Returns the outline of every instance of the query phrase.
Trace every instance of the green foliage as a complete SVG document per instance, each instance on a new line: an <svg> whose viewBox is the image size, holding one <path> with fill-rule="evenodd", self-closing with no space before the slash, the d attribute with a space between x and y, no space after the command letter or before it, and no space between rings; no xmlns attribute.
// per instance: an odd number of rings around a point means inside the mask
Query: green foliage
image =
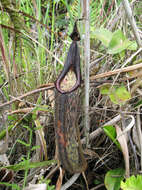
<svg viewBox="0 0 142 190"><path fill-rule="evenodd" d="M12 189L13 190L20 190L20 187L16 184L11 184L4 182L0 182L0 185L3 185L7 187L11 187Z"/></svg>
<svg viewBox="0 0 142 190"><path fill-rule="evenodd" d="M55 74L63 65L57 64L56 57L63 61L64 60L64 56L67 50L66 45L60 38L58 38L57 32L67 29L68 34L72 33L72 29L74 22L74 20L81 17L81 5L80 7L81 0L72 0L71 2L66 0L53 0L46 1L38 0L34 1L28 0L17 1L16 8L12 3L13 14L18 15L16 20L20 33L16 32L10 14L3 9L0 13L0 23L9 27L2 28L2 33L4 41L4 47L9 66L10 80L7 85L2 88L2 91L8 101L11 97L15 97L33 89L37 88L37 86L51 82L55 79ZM102 42L103 46L107 48L107 53L114 55L119 53L119 56L124 55L124 50L136 50L137 46L135 41L128 40L121 30L117 30L113 33L104 28L93 30L97 27L104 26L110 16L114 16L108 11L112 2L103 0L90 0L90 18L91 38L100 40ZM25 186L29 170L33 168L44 167L56 162L53 160L42 162L31 163L30 160L32 151L36 150L40 146L33 146L32 142L33 140L33 133L35 132L32 127L36 130L40 129L42 126L40 125L35 128L32 126L25 126L29 124L33 125L33 121L37 118L37 110L48 111L48 113L54 113L50 106L38 106L43 103L43 92L38 97L37 93L35 96L27 97L26 101L34 105L36 104L35 108L32 113L32 116L24 118L24 127L28 132L28 141L19 139L17 141L22 147L23 145L27 152L26 158L19 163L5 167L14 171L24 170L24 178L23 189ZM108 95L111 101L116 104L122 105L132 97L125 87L116 85L112 86L109 84L101 88L101 94ZM105 183L107 188L112 188L113 186L115 190L120 186L120 176L124 174L120 170L106 173ZM120 148L118 141L116 139L116 132L114 126L105 126L104 130L108 137ZM9 121L14 122L7 127L9 132L16 125L12 124L18 119L14 116L8 116ZM0 79L0 85L7 81L5 71L2 68ZM18 48L17 55L14 47L15 43L14 36L18 34L21 43L17 44ZM46 183L48 190L54 189L49 180L41 179L41 183ZM19 186L15 184L3 183L8 187L10 187L15 190L20 190ZM4 138L6 134L6 130L0 131L0 139ZM79 28L82 35L82 23ZM11 91L16 88L16 95ZM99 181L94 181L95 184L99 184ZM118 0L118 5L122 1ZM57 10L61 6L61 11ZM141 8L138 13L141 14ZM52 56L55 52L56 50L56 55ZM15 9L17 13L13 13ZM14 30L10 30L11 26ZM19 77L20 79L20 83L18 83ZM16 67L14 67L14 62Z"/></svg>
<svg viewBox="0 0 142 190"><path fill-rule="evenodd" d="M112 86L109 82L108 84L106 83L100 86L100 93L103 95L108 95L110 92L110 90Z"/></svg>
<svg viewBox="0 0 142 190"><path fill-rule="evenodd" d="M5 168L15 171L24 170L28 170L32 168L35 168L48 166L54 163L56 163L56 161L54 160L39 162L30 162L30 160L24 159L25 160L17 164L13 165L6 166L2 167L0 167L0 169Z"/></svg>
<svg viewBox="0 0 142 190"><path fill-rule="evenodd" d="M125 86L120 86L116 85L112 86L109 84L105 84L101 86L100 89L101 94L103 94L104 96L104 94L108 95L110 99L114 104L123 105L124 105L126 101L128 101L131 97L131 96L130 92L128 92Z"/></svg>
<svg viewBox="0 0 142 190"><path fill-rule="evenodd" d="M50 185L51 181L50 179L44 179L42 176L41 179L40 178L39 183L43 183L47 184L47 190L55 190L55 186L54 185Z"/></svg>
<svg viewBox="0 0 142 190"><path fill-rule="evenodd" d="M1 131L0 134L0 140L2 140L6 135L6 129L5 129ZM8 127L8 131L9 133L12 129L13 127L14 129L14 125L9 125Z"/></svg>
<svg viewBox="0 0 142 190"><path fill-rule="evenodd" d="M94 1L94 0L89 1L91 2L90 5L90 30L94 30L94 26L98 25L99 24L100 24L97 19L100 14L101 8L102 8L103 0L101 2L98 0Z"/></svg>
<svg viewBox="0 0 142 190"><path fill-rule="evenodd" d="M91 37L92 39L95 38L101 41L104 46L108 48L109 46L109 44L112 38L112 32L104 28L99 28L101 29L97 29L93 31L91 31Z"/></svg>
<svg viewBox="0 0 142 190"><path fill-rule="evenodd" d="M131 176L130 178L127 178L125 182L121 181L121 188L124 190L142 190L142 176L141 175L133 176L135 175Z"/></svg>
<svg viewBox="0 0 142 190"><path fill-rule="evenodd" d="M9 99L9 93L7 89L5 88L3 88L3 92L4 94L7 99L8 101Z"/></svg>
<svg viewBox="0 0 142 190"><path fill-rule="evenodd" d="M117 147L121 150L120 144L119 143L116 139L117 136L115 127L114 127L110 125L111 126L104 126L103 129L106 135L115 143Z"/></svg>
<svg viewBox="0 0 142 190"><path fill-rule="evenodd" d="M68 31L68 35L70 35L73 29L74 21L79 18L81 17L81 13L80 0L74 0L70 5L66 3L67 8L70 20L69 21Z"/></svg>
<svg viewBox="0 0 142 190"><path fill-rule="evenodd" d="M112 33L112 32L104 28L99 28L101 29L97 29L94 31L92 31L91 36L91 38L95 38L101 41L104 46L108 48L108 49L107 53L112 54L117 54L123 52L125 50L136 50L137 48L137 46L136 41L132 41L128 40L121 30L116 30L116 31Z"/></svg>
<svg viewBox="0 0 142 190"><path fill-rule="evenodd" d="M95 185L101 184L101 181L97 179L95 179L94 182Z"/></svg>
<svg viewBox="0 0 142 190"><path fill-rule="evenodd" d="M69 25L68 34L70 34L72 32L74 21L75 20L79 18L81 18L81 5L80 7L81 3L81 0L75 0L70 4L68 4L66 3L67 8L70 20L69 21ZM95 0L90 0L90 26L91 30L94 30L94 27L97 23L98 25L98 20L97 20L100 13L101 8L103 3L103 1L101 1L101 4L99 0L93 1ZM80 24L80 28L79 28L81 32L81 35L83 31L82 24ZM62 1L63 3L63 0Z"/></svg>
<svg viewBox="0 0 142 190"><path fill-rule="evenodd" d="M108 51L108 53L112 54L116 54L122 52L122 51L127 49L130 50L135 50L137 49L137 45L135 41L130 41L126 38L121 30L116 30L113 34L111 40L109 44Z"/></svg>
<svg viewBox="0 0 142 190"><path fill-rule="evenodd" d="M117 87L113 90L111 92L109 95L110 98L113 103L121 105L125 104L125 102L129 100L131 97L130 92L128 92L126 88L124 87L126 86L119 86L121 87Z"/></svg>
<svg viewBox="0 0 142 190"><path fill-rule="evenodd" d="M0 74L0 87L2 85L4 81L2 76Z"/></svg>
<svg viewBox="0 0 142 190"><path fill-rule="evenodd" d="M142 100L141 99L133 106L136 108L140 107L142 104Z"/></svg>
<svg viewBox="0 0 142 190"><path fill-rule="evenodd" d="M27 147L30 147L30 144L27 143L18 139L17 142L18 142L23 145Z"/></svg>
<svg viewBox="0 0 142 190"><path fill-rule="evenodd" d="M44 183L47 185L47 190L55 190L55 186L50 184L51 182L52 181L48 179L46 180L42 178L42 179L39 180L39 184ZM0 185L3 185L7 187L11 187L12 189L13 190L23 190L16 184L11 184L4 182L0 182Z"/></svg>
<svg viewBox="0 0 142 190"><path fill-rule="evenodd" d="M105 186L107 189L108 190L120 190L120 184L122 179L123 181L124 177L125 170L121 168L119 168L117 169L111 170L106 173L105 178Z"/></svg>

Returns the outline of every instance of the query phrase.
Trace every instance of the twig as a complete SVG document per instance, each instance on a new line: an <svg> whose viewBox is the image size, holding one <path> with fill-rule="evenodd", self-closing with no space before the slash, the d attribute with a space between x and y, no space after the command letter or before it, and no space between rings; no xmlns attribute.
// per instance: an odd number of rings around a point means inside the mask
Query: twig
<svg viewBox="0 0 142 190"><path fill-rule="evenodd" d="M141 40L139 35L137 26L133 15L132 12L130 5L128 0L123 0L123 2L122 0L125 11L127 15L127 17L131 26L133 30L134 35L138 45L140 48L142 45Z"/></svg>
<svg viewBox="0 0 142 190"><path fill-rule="evenodd" d="M131 71L142 68L142 63L126 67L123 67L126 65L138 54L142 51L142 48L139 48L139 50L133 54L130 58L128 58L122 67L122 68L111 71L110 71L103 73L93 76L90 77L90 81L91 80L102 78L107 77L118 74Z"/></svg>
<svg viewBox="0 0 142 190"><path fill-rule="evenodd" d="M108 21L107 25L106 29L107 27L111 32L113 30L116 24L117 22L118 24L119 19L121 19L123 17L124 13L124 11L122 11L123 7L121 2L118 8L117 6L115 13L109 21Z"/></svg>
<svg viewBox="0 0 142 190"><path fill-rule="evenodd" d="M137 174L139 169L139 164L138 157L136 152L136 148L133 142L131 137L130 132L128 132L128 136L130 144L131 145L134 157L135 166L136 172Z"/></svg>
<svg viewBox="0 0 142 190"><path fill-rule="evenodd" d="M46 53L50 53L48 54L55 58L55 60L61 64L62 66L63 64L63 62L59 59L58 58L56 55L49 50L47 49L49 48L47 48L42 44L35 39L29 35L25 33L24 32L23 30L22 33L22 34L29 38L30 39L37 44L42 48L48 52Z"/></svg>
<svg viewBox="0 0 142 190"><path fill-rule="evenodd" d="M90 77L91 80L102 78L118 74L119 73L126 72L142 68L142 63L135 65L126 67L124 68L117 69L113 71L108 71L110 72L103 73ZM31 91L27 93L12 100L4 103L5 104L0 104L0 108L4 107L5 106L9 105L13 103L18 99L22 99L26 97L27 96L43 91L51 89L55 88L54 87L54 85L51 85L50 88L48 84L47 87L42 88ZM130 58L128 58L124 64L125 65L131 61L134 57L142 51L142 48L139 48L139 50L133 54ZM88 92L89 94L89 89ZM89 111L89 106L88 109Z"/></svg>
<svg viewBox="0 0 142 190"><path fill-rule="evenodd" d="M142 169L142 136L141 125L140 116L138 113L136 117L137 119L137 125L136 123L138 137L139 139L140 148L141 156L140 164L141 166L141 171ZM140 108L138 108L138 112L140 112Z"/></svg>
<svg viewBox="0 0 142 190"><path fill-rule="evenodd" d="M94 139L94 138L103 133L103 129L101 127L97 129L90 134L90 140ZM120 113L119 115L114 118L113 119L109 121L102 125L105 126L109 125L113 125L117 122L120 121L121 117ZM86 137L84 137L81 141L82 144L85 144L86 140Z"/></svg>
<svg viewBox="0 0 142 190"><path fill-rule="evenodd" d="M82 172L82 175L85 181L86 185L86 189L89 190L89 188L87 180L85 173L86 172Z"/></svg>
<svg viewBox="0 0 142 190"><path fill-rule="evenodd" d="M78 178L80 175L80 173L76 173L78 174L74 174L70 179L71 180L69 180L62 186L60 190L65 190L69 188Z"/></svg>
<svg viewBox="0 0 142 190"><path fill-rule="evenodd" d="M86 141L86 145L89 146L89 135L90 125L89 108L89 88L90 84L89 79L89 73L90 57L90 24L89 20L90 10L90 0L84 0L83 3L83 16L85 19L85 33L84 50L85 54L84 58L85 62L85 124L86 138L87 136Z"/></svg>
<svg viewBox="0 0 142 190"><path fill-rule="evenodd" d="M113 71L110 71L103 73L93 76L90 77L90 80L93 80L102 78L107 77L118 74L118 73L122 73L131 71L136 70L142 68L142 63L138 64L135 65L131 66L130 66L123 68L117 69ZM47 87L45 87L44 86L47 86L45 85L43 86L45 88L43 88L37 89L29 92L25 94L14 99L3 104L0 104L0 108L4 107L5 106L9 105L20 99L22 99L26 97L27 96L43 91L51 89L55 88L54 87L53 85L49 87L48 84ZM142 48L140 48L133 56L133 57L137 55L141 50L142 52ZM137 76L132 76L135 77ZM88 109L89 111L89 106Z"/></svg>
<svg viewBox="0 0 142 190"><path fill-rule="evenodd" d="M101 187L106 186L104 184L100 184L95 187L89 190L96 190L100 188Z"/></svg>
<svg viewBox="0 0 142 190"><path fill-rule="evenodd" d="M103 60L107 55L106 53L105 55L104 55L101 57L92 62L91 61L90 68L89 67L90 71L96 64L100 64L98 63Z"/></svg>
<svg viewBox="0 0 142 190"><path fill-rule="evenodd" d="M20 100L30 95L32 95L39 92L47 90L52 89L55 87L53 86L48 87L50 86L47 87L38 89L36 89L34 90L26 93L18 97L16 97L12 100L9 101L2 104L0 104L0 108L4 107L13 103L18 100Z"/></svg>
<svg viewBox="0 0 142 190"><path fill-rule="evenodd" d="M4 41L2 33L2 29L0 25L0 46L1 54L3 62L3 65L7 80L9 81L9 77L10 79L9 74L9 64L6 54L6 50L4 45Z"/></svg>

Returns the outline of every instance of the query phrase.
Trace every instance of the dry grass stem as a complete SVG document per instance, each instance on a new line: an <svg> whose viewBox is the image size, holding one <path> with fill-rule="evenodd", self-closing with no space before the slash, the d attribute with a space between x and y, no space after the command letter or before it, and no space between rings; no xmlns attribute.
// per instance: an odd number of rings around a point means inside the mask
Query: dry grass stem
<svg viewBox="0 0 142 190"><path fill-rule="evenodd" d="M138 138L139 138L140 149L141 161L140 159L141 170L142 172L142 136L141 123L140 114L137 114L136 118L137 120L136 124L137 123L136 127L137 129ZM137 111L140 112L140 108L139 107Z"/></svg>
<svg viewBox="0 0 142 190"><path fill-rule="evenodd" d="M72 183L73 185L78 178L79 178L80 174L81 173L76 173L78 174L75 174L62 186L60 190L65 190L69 188L71 185L72 187Z"/></svg>

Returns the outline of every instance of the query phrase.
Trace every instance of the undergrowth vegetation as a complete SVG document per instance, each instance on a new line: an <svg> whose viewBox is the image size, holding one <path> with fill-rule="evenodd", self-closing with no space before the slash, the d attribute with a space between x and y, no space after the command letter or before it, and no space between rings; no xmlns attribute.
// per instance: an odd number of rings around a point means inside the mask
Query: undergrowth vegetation
<svg viewBox="0 0 142 190"><path fill-rule="evenodd" d="M140 174L142 167L142 146L141 117L142 94L141 90L142 82L142 49L137 42L137 40L129 23L121 0L114 0L110 1L100 0L90 0L90 90L89 99L90 105L89 109L90 123L90 141L89 148L85 147L84 132L84 106L80 107L80 118L79 122L81 133L81 141L84 147L84 154L88 164L87 169L83 175L73 176L73 182L70 174L59 169L55 151L54 118L54 82L62 69L71 41L69 36L72 31L74 23L76 19L82 18L82 11L81 0L50 0L46 1L38 0L22 0L18 1L14 0L1 0L0 5L0 190L24 190L37 189L46 190L61 189L66 189L70 185L69 189L96 189L119 190L142 189L141 178ZM142 2L138 0L130 2L137 26L140 39L142 39ZM84 41L85 35L84 20L78 22L78 27L81 37L79 44L81 59L81 67L83 82L85 81L84 74ZM80 88L84 93L84 85Z"/></svg>

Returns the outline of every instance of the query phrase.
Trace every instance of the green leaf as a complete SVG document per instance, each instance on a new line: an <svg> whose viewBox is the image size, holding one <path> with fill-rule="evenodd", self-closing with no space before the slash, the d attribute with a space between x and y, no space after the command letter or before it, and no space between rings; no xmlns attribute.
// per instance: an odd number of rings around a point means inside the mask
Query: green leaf
<svg viewBox="0 0 142 190"><path fill-rule="evenodd" d="M104 84L100 86L100 93L103 95L108 95L111 87L113 86L110 84Z"/></svg>
<svg viewBox="0 0 142 190"><path fill-rule="evenodd" d="M141 104L142 106L142 100L139 100L135 105L134 103L134 108L136 108L140 106Z"/></svg>
<svg viewBox="0 0 142 190"><path fill-rule="evenodd" d="M2 77L0 75L0 85L2 85L4 81Z"/></svg>
<svg viewBox="0 0 142 190"><path fill-rule="evenodd" d="M119 143L116 139L117 136L115 126L114 128L111 124L110 126L104 126L103 129L106 135L115 143L117 147L121 150L120 144Z"/></svg>
<svg viewBox="0 0 142 190"><path fill-rule="evenodd" d="M125 170L121 168L119 168L117 169L108 171L106 175L105 176L105 186L107 189L108 190L120 190L120 183L122 179L123 181L124 177Z"/></svg>
<svg viewBox="0 0 142 190"><path fill-rule="evenodd" d="M18 139L17 142L18 142L23 145L27 147L30 147L30 144L28 144L25 142Z"/></svg>
<svg viewBox="0 0 142 190"><path fill-rule="evenodd" d="M108 47L112 37L112 32L104 28L99 28L101 29L96 29L96 30L91 32L91 38L95 38L101 41L104 46L107 47Z"/></svg>
<svg viewBox="0 0 142 190"><path fill-rule="evenodd" d="M111 50L116 49L120 48L124 41L125 40L127 39L125 37L121 30L117 30L112 34L112 38L109 44L109 49L113 49Z"/></svg>
<svg viewBox="0 0 142 190"><path fill-rule="evenodd" d="M1 131L0 134L0 140L4 138L6 135L6 129L5 129ZM8 127L8 131L9 133L12 129L13 127L14 129L14 125L9 125Z"/></svg>
<svg viewBox="0 0 142 190"><path fill-rule="evenodd" d="M117 85L112 86L111 84L106 84L108 83L104 84L98 87L100 88L100 93L103 95L108 95L111 101L116 104L122 105L128 100L131 98L130 92L128 92L126 88L124 87L126 86L120 86L120 87Z"/></svg>
<svg viewBox="0 0 142 190"><path fill-rule="evenodd" d="M38 144L37 146L33 146L31 149L31 151L33 151L41 148L40 147Z"/></svg>
<svg viewBox="0 0 142 190"><path fill-rule="evenodd" d="M137 49L137 45L136 41L130 41L128 46L127 49L130 50L136 50Z"/></svg>
<svg viewBox="0 0 142 190"><path fill-rule="evenodd" d="M104 46L108 48L108 49L107 53L112 54L117 54L122 52L127 49L131 50L135 50L137 49L137 45L136 41L131 41L127 39L121 30L117 30L113 33L110 31L104 28L99 28L101 29L96 29L96 30L91 32L91 37L92 39L95 38L101 41Z"/></svg>
<svg viewBox="0 0 142 190"><path fill-rule="evenodd" d="M101 184L101 181L97 179L95 179L94 182L95 185Z"/></svg>
<svg viewBox="0 0 142 190"><path fill-rule="evenodd" d="M17 117L14 115L8 115L8 120L15 121L17 121Z"/></svg>
<svg viewBox="0 0 142 190"><path fill-rule="evenodd" d="M54 160L39 162L30 162L29 160L25 160L23 161L18 164L12 165L1 167L0 168L0 169L5 168L10 169L15 171L22 170L26 170L32 168L42 167L51 165L52 164L57 162Z"/></svg>
<svg viewBox="0 0 142 190"><path fill-rule="evenodd" d="M112 36L112 38L109 44L108 49L108 53L111 54L116 54L121 52L127 49L134 50L138 49L137 48L137 45L135 41L130 41L126 38L121 30L118 30L114 32Z"/></svg>
<svg viewBox="0 0 142 190"><path fill-rule="evenodd" d="M0 185L4 185L8 187L12 187L12 189L16 190L20 190L20 187L19 186L15 184L11 184L4 182L0 182Z"/></svg>
<svg viewBox="0 0 142 190"><path fill-rule="evenodd" d="M126 88L124 87L126 86L120 86L122 87L117 87L112 90L109 95L110 98L113 103L117 104L122 105L131 98L131 96L130 92L128 92Z"/></svg>
<svg viewBox="0 0 142 190"><path fill-rule="evenodd" d="M141 175L137 175L136 178L134 175L129 178L127 179L126 180L125 182L121 181L121 188L124 190L142 190L142 176Z"/></svg>
<svg viewBox="0 0 142 190"><path fill-rule="evenodd" d="M9 99L9 94L7 90L5 89L7 88L3 88L3 92L7 100Z"/></svg>

